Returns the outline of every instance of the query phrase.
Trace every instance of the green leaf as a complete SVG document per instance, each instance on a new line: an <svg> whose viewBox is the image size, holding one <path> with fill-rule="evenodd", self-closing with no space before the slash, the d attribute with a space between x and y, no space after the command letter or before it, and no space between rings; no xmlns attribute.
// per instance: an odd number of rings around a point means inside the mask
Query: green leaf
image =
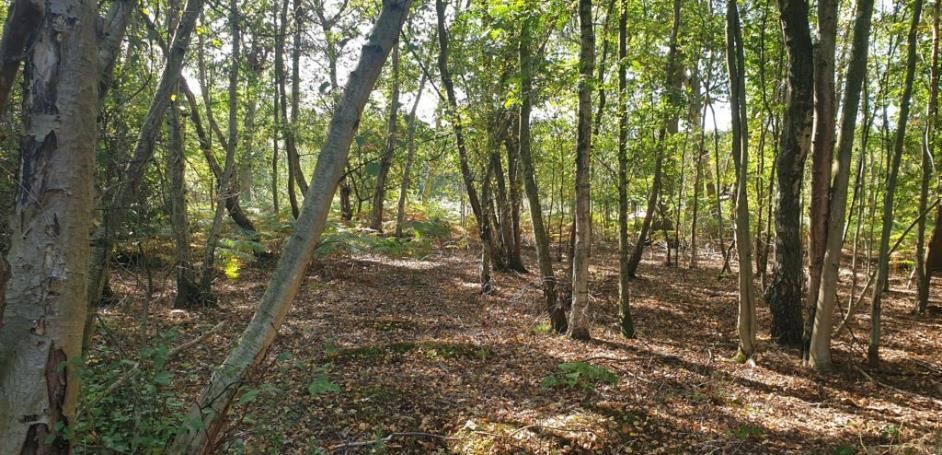
<svg viewBox="0 0 942 455"><path fill-rule="evenodd" d="M325 373L320 373L307 388L308 393L315 396L338 393L342 390L338 385L330 381L330 380Z"/></svg>
<svg viewBox="0 0 942 455"><path fill-rule="evenodd" d="M260 391L259 389L250 389L244 394L239 398L238 403L240 405L244 405L251 402L255 400L258 395Z"/></svg>

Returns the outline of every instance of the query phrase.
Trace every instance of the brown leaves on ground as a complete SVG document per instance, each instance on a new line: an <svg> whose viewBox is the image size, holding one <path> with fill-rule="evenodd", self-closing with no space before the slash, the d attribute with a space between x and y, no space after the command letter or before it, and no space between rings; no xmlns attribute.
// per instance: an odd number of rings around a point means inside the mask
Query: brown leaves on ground
<svg viewBox="0 0 942 455"><path fill-rule="evenodd" d="M833 345L837 370L824 376L802 366L797 351L780 349L769 342L767 331L760 332L760 351L754 367L724 361L735 352L736 280L717 278L718 264L706 263L698 270L664 267L660 259L645 261L631 291L638 340L624 340L617 332L617 257L599 248L592 258L591 304L596 316L592 342L576 342L545 332L538 278L534 275L496 274L497 292L478 296L476 253L450 250L418 260L371 255L329 258L313 266L263 368L244 389L252 395L233 409L224 445L229 452L286 453L484 453L939 453L942 449L942 322L937 315L911 316L911 297L891 292L884 307L884 364L877 370L863 366L868 318L861 314ZM150 322L160 330L177 329L188 339L223 319L230 322L224 331L179 357L174 366L179 372L173 385L186 401L195 396L247 323L271 271L260 267L245 269L237 281L219 282L220 308L198 313L160 311ZM572 388L540 386L560 363L581 361L605 368L618 375L617 383ZM760 327L768 327L768 310L760 305ZM133 337L131 328L102 336ZM121 313L105 317L121 328Z"/></svg>

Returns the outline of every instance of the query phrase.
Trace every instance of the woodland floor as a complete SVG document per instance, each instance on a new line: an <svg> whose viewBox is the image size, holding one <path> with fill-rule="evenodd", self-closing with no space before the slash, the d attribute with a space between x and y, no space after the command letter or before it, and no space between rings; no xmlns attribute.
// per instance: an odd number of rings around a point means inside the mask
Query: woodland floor
<svg viewBox="0 0 942 455"><path fill-rule="evenodd" d="M665 267L662 258L646 257L632 286L632 304L639 338L630 341L619 336L617 322L617 258L609 251L597 250L591 260L591 302L596 315L591 342L576 342L546 333L537 274L496 274L496 293L486 296L477 295L477 255L466 249L443 249L421 260L369 254L333 255L314 264L260 374L246 387L258 390L256 398L229 411L234 422L221 451L233 453L435 453L727 453L942 453L942 318L937 311L920 319L910 314L912 296L890 292L884 304L884 365L874 369L863 364L869 316L861 314L834 344L835 372L823 376L801 366L797 351L778 348L768 340L768 309L760 304L760 352L753 367L725 361L735 352L736 291L734 278L718 279L718 263L704 259L699 270ZM248 322L275 263L269 259L244 268L236 280L219 278L219 308L189 312L168 309L171 281L159 282L150 311L151 331L178 331L180 341L192 339L222 321L225 326L171 363L173 389L185 403L192 401ZM570 389L540 385L561 363L580 361L606 368L618 376L617 382ZM108 328L99 337L99 346L119 338L130 347L140 345L132 299L123 306L102 311ZM119 278L128 287L140 282L140 270L134 279L125 272Z"/></svg>

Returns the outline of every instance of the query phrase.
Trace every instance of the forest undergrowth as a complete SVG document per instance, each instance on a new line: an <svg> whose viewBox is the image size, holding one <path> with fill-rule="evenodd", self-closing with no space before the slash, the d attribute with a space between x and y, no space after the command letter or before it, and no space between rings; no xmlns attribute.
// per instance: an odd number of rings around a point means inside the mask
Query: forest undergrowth
<svg viewBox="0 0 942 455"><path fill-rule="evenodd" d="M941 453L942 438L942 316L914 317L903 274L894 278L884 308L886 343L880 368L865 365L867 317L862 310L834 342L835 371L823 375L801 366L798 352L777 347L768 339L768 307L759 305L760 350L753 366L727 361L736 351L737 294L735 276L719 277L720 259L701 260L699 269L665 266L661 255L647 253L631 289L638 339L625 340L618 331L617 254L610 248L596 248L591 259L591 305L596 309L591 342L577 342L549 333L536 274L496 273L496 292L479 296L478 256L459 242L448 241L417 251L383 253L335 248L311 266L296 302L260 370L243 386L218 451L228 453L535 453L725 453ZM216 284L219 307L196 311L172 310L172 283L159 267L136 263L119 271L113 283L119 303L100 312L102 327L87 363L80 418L81 452L118 447L129 451L162 445L183 419L183 404L192 403L252 316L276 260L265 257L243 264ZM846 302L849 274L843 274L842 302ZM534 253L528 250L528 264L535 264Z"/></svg>

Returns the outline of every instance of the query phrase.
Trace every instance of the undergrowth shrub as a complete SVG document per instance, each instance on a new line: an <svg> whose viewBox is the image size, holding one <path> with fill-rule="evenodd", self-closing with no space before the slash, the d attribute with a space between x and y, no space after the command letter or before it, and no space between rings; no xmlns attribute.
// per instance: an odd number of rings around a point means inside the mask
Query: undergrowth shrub
<svg viewBox="0 0 942 455"><path fill-rule="evenodd" d="M76 422L72 427L63 429L64 436L74 441L76 453L159 453L173 438L181 426L184 415L184 405L168 387L172 379L172 373L165 368L170 345L177 336L174 332L161 333L150 345L141 349L136 356L136 360L130 360L126 356L115 353L104 352L105 357L126 357L121 360L109 360L85 365L79 369L82 385L82 396Z"/></svg>

